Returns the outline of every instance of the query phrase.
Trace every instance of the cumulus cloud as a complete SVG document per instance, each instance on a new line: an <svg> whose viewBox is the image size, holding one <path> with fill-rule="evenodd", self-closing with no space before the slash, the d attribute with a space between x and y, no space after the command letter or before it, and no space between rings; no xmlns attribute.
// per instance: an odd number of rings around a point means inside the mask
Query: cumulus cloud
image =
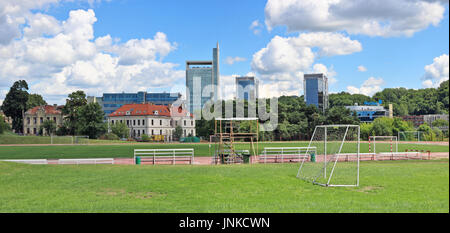
<svg viewBox="0 0 450 233"><path fill-rule="evenodd" d="M362 72L366 72L367 70L367 68L361 65L357 67L358 71Z"/></svg>
<svg viewBox="0 0 450 233"><path fill-rule="evenodd" d="M423 78L422 86L426 88L437 87L443 82L447 80L449 80L449 56L448 54L444 54L440 56L435 58L434 57L433 63L425 66L425 74Z"/></svg>
<svg viewBox="0 0 450 233"><path fill-rule="evenodd" d="M177 82L181 82L184 77L184 71L178 69L177 64L163 62L163 58L176 49L176 43L169 42L166 34L159 32L152 38L131 39L122 43L117 39L107 35L95 38L93 26L97 19L93 10L71 10L68 17L65 21L58 21L53 17L40 13L27 16L30 20L21 32L23 36L19 39L12 40L8 44L0 45L0 89L8 89L11 83L19 79L25 79L29 84L31 90L44 96L48 102L63 103L68 94L77 90L83 90L90 95L100 95L104 92L140 91L146 88L167 87ZM0 95L0 99L5 97Z"/></svg>
<svg viewBox="0 0 450 233"><path fill-rule="evenodd" d="M262 82L262 86L266 86L269 91L271 84L276 92L282 93L298 95L302 89L303 77L304 73L312 72L317 73L325 73L329 78L329 85L336 83L336 73L332 68L328 68L322 64L314 64L317 58L328 56L345 55L351 54L362 50L362 46L357 40L353 40L339 33L318 32L316 33L304 33L294 37L284 37L276 36L263 48L255 53L251 62L252 70L256 72Z"/></svg>
<svg viewBox="0 0 450 233"><path fill-rule="evenodd" d="M235 56L237 57L228 57L225 59L225 63L229 65L231 65L237 62L242 62L247 60L246 58Z"/></svg>
<svg viewBox="0 0 450 233"><path fill-rule="evenodd" d="M399 0L395 1L387 0L324 0L320 1L312 0L268 0L265 9L265 22L269 31L274 27L279 26L287 26L289 31L325 31L330 32L345 31L351 34L362 34L372 36L381 36L385 37L396 36L412 36L414 33L424 29L431 25L436 26L442 20L445 9L443 5L443 1L423 0Z"/></svg>
<svg viewBox="0 0 450 233"><path fill-rule="evenodd" d="M347 91L352 94L361 94L369 96L373 96L376 92L378 92L382 90L381 86L385 84L384 80L381 78L370 77L370 78L365 81L364 82L361 86L362 87L358 88L354 86L349 86L347 87Z"/></svg>

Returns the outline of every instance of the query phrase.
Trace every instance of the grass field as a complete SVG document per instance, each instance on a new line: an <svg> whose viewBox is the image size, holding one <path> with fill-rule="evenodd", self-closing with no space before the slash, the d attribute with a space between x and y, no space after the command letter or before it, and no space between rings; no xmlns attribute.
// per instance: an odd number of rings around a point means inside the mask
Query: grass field
<svg viewBox="0 0 450 233"><path fill-rule="evenodd" d="M0 212L444 212L449 213L449 164L447 160L361 162L361 186L357 188L326 188L308 183L295 177L299 164L265 164L223 166L163 166L78 165L31 165L0 162Z"/></svg>
<svg viewBox="0 0 450 233"><path fill-rule="evenodd" d="M69 145L59 146L55 145L51 146L0 146L0 159L37 159L80 158L106 158L129 157L133 157L133 149L151 149L174 148L194 148L195 152L195 156L210 156L209 148L209 144L183 144L177 143L175 144L129 144L107 145ZM449 152L449 146L439 145L411 144L398 144L398 151L405 151L405 149L410 149L429 150L433 152ZM294 143L290 142L274 142L272 143L259 143L259 153L263 150L264 147L295 147L308 146L308 142L298 142ZM361 152L368 152L368 143L361 143ZM238 144L236 144L236 149L249 149L247 144ZM388 151L389 145L384 143L385 151ZM381 143L376 146L381 149Z"/></svg>

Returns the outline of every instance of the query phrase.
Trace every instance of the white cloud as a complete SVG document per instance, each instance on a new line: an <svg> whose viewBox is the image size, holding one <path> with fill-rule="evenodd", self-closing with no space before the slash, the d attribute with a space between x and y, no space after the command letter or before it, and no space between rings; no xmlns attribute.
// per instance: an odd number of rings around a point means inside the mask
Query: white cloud
<svg viewBox="0 0 450 233"><path fill-rule="evenodd" d="M314 64L316 58L325 56L346 55L361 51L362 47L360 43L341 34L337 33L305 33L295 37L285 37L276 36L263 48L254 54L251 64L252 68L258 75L263 86L269 90L272 85L274 92L289 95L293 94L298 95L302 89L303 77L303 73L314 72L325 73L329 78L329 85L336 83L336 73L332 67L328 68L322 64Z"/></svg>
<svg viewBox="0 0 450 233"><path fill-rule="evenodd" d="M423 78L422 86L426 88L434 87L438 87L441 83L449 79L449 56L448 54L444 54L440 56L435 58L434 57L433 63L425 66L424 68L425 70L425 74Z"/></svg>
<svg viewBox="0 0 450 233"><path fill-rule="evenodd" d="M361 94L369 96L373 96L376 92L378 92L382 90L381 86L385 83L383 79L381 78L380 78L371 77L365 81L364 82L361 86L362 87L358 88L354 86L349 86L347 87L347 91L352 94Z"/></svg>
<svg viewBox="0 0 450 233"><path fill-rule="evenodd" d="M358 71L362 72L366 72L367 70L367 68L361 65L359 67L358 65L358 69L357 67Z"/></svg>
<svg viewBox="0 0 450 233"><path fill-rule="evenodd" d="M428 0L398 0L394 1L388 0L324 0L320 1L314 0L268 0L265 9L265 22L269 32L273 27L280 26L287 26L289 31L326 31L330 32L345 31L351 34L362 34L372 36L382 36L386 37L395 36L411 36L416 32L425 29L430 25L436 26L442 20L445 9L442 3L438 1Z"/></svg>
<svg viewBox="0 0 450 233"><path fill-rule="evenodd" d="M228 57L225 59L225 63L229 65L231 65L237 62L242 62L247 60L246 58L235 56L237 57Z"/></svg>
<svg viewBox="0 0 450 233"><path fill-rule="evenodd" d="M28 26L23 27L23 37L0 46L0 90L8 89L13 82L20 79L25 79L28 83L31 91L43 95L48 102L63 103L68 94L77 90L83 90L89 95L100 95L104 92L134 92L148 88L169 87L183 81L184 75L184 70L177 70L177 64L163 62L163 58L176 48L176 43L169 42L167 36L161 32L156 33L153 38L131 39L122 43L108 35L95 38L93 26L97 19L93 10L76 10L70 12L66 21L59 21L50 16L40 13L27 16L30 20Z"/></svg>
<svg viewBox="0 0 450 233"><path fill-rule="evenodd" d="M262 31L263 25L258 21L260 20L254 20L251 24L249 28L255 35L260 35Z"/></svg>

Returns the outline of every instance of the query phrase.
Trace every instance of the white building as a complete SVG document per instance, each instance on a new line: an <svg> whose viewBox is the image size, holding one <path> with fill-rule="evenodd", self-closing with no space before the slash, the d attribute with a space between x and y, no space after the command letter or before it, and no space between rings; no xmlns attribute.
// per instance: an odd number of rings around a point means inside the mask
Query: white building
<svg viewBox="0 0 450 233"><path fill-rule="evenodd" d="M176 127L179 125L182 129L182 138L190 135L194 136L196 135L195 126L195 120L192 114L181 107L177 107L160 105L155 105L149 103L145 104L128 104L124 105L112 113L108 115L108 124L109 126L116 123L121 122L125 123L130 130L130 137L139 138L145 134L150 136L155 135L163 135L165 140L173 140L172 136Z"/></svg>

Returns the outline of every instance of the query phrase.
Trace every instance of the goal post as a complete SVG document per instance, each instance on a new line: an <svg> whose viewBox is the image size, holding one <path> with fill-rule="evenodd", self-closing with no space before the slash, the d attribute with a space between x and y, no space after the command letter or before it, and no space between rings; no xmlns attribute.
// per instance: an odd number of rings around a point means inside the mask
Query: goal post
<svg viewBox="0 0 450 233"><path fill-rule="evenodd" d="M369 136L369 153L395 152L396 154L398 151L398 137L396 136ZM373 152L372 150L373 147Z"/></svg>
<svg viewBox="0 0 450 233"><path fill-rule="evenodd" d="M316 157L314 161L307 159L308 150L304 155L297 173L297 178L323 186L359 186L360 149L360 130L359 125L321 125L316 127L309 143L308 148L316 148Z"/></svg>
<svg viewBox="0 0 450 233"><path fill-rule="evenodd" d="M89 136L80 135L78 136L74 136L73 144L74 142L74 144L87 145L89 144Z"/></svg>
<svg viewBox="0 0 450 233"><path fill-rule="evenodd" d="M398 134L398 140L401 141L422 141L424 140L423 133L422 131L399 131Z"/></svg>
<svg viewBox="0 0 450 233"><path fill-rule="evenodd" d="M74 143L74 139L73 136L63 136L51 135L51 144L72 144Z"/></svg>

